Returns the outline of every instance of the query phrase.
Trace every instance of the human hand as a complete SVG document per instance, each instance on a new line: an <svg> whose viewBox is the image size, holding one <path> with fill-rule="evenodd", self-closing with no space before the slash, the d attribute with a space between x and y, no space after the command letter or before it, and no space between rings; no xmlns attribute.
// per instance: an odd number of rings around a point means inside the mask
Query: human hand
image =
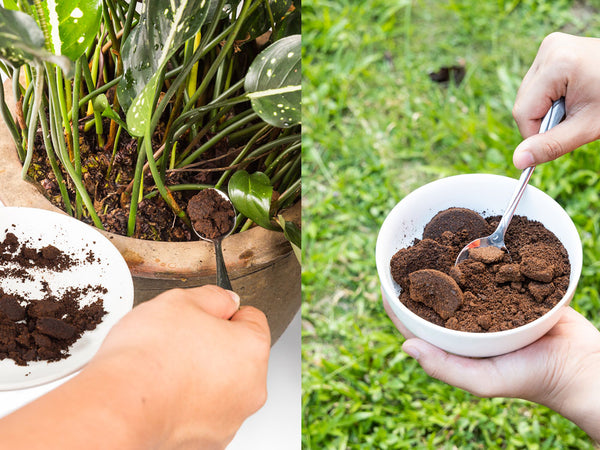
<svg viewBox="0 0 600 450"><path fill-rule="evenodd" d="M600 440L600 331L572 308L567 307L557 324L544 336L529 346L514 352L496 357L475 359L450 354L416 337L405 328L392 312L384 297L383 303L386 311L403 336L407 338L402 347L407 354L416 359L428 375L482 397L509 397L526 399L548 406L574 422L596 440Z"/></svg>
<svg viewBox="0 0 600 450"><path fill-rule="evenodd" d="M204 286L199 288L167 291L151 301L139 305L112 329L97 354L84 371L97 371L121 374L126 387L132 390L131 396L143 410L142 417L135 419L145 426L139 431L158 438L143 448L199 448L210 449L223 448L229 443L244 420L262 406L266 399L266 379L270 342L268 324L263 313L253 307L243 307L238 310L239 296L215 286Z"/></svg>
<svg viewBox="0 0 600 450"><path fill-rule="evenodd" d="M600 73L597 69L597 62L600 57L600 39L574 36L562 33L552 33L544 39L529 70L523 79L514 104L513 116L524 139L516 148L513 157L513 163L519 169L553 160L575 149L600 137ZM542 134L538 134L542 119L550 108L553 101L565 96L566 118L562 123Z"/></svg>

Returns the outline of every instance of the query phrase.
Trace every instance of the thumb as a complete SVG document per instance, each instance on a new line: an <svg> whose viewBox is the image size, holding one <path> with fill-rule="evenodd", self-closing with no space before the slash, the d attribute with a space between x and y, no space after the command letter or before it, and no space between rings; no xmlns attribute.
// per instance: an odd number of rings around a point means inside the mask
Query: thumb
<svg viewBox="0 0 600 450"><path fill-rule="evenodd" d="M570 152L583 145L596 139L592 131L593 128L587 126L575 117L571 117L546 132L533 135L529 137L520 143L515 150L513 156L513 164L519 169L523 169L546 162L554 160L563 155Z"/></svg>
<svg viewBox="0 0 600 450"><path fill-rule="evenodd" d="M239 295L232 291L226 290L214 285L204 285L204 286L175 291L176 295L173 297L181 299L182 296L191 303L200 308L207 313L215 317L223 319L228 319L232 317L238 309L240 304L240 299Z"/></svg>

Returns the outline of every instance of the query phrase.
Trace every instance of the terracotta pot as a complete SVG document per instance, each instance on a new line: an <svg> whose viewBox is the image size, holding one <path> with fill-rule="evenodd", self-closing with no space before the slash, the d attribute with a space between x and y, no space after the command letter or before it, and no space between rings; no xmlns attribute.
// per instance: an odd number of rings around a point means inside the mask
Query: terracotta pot
<svg viewBox="0 0 600 450"><path fill-rule="evenodd" d="M242 304L255 306L265 313L269 322L273 344L278 339L299 309L301 302L300 266L283 234L256 227L244 232L228 236L223 242L223 254L233 288L242 297ZM165 290L178 287L184 288L216 283L216 273L214 249L212 244L204 241L178 243L149 241L125 237L112 233L104 232L125 258L133 276L135 291L135 304L149 300ZM49 202L37 187L21 178L21 167L12 138L4 123L0 119L0 201L7 206L21 206L60 211ZM301 207L299 203L287 211L286 218L298 223L301 215ZM11 93L10 87L5 85L5 92Z"/></svg>

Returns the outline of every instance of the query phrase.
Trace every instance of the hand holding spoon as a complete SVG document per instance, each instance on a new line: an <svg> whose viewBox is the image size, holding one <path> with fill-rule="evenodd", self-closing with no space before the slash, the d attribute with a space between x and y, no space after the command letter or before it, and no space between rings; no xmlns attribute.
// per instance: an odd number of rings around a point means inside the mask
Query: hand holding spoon
<svg viewBox="0 0 600 450"><path fill-rule="evenodd" d="M455 263L456 266L461 262L469 257L470 250L477 248L481 248L494 246L503 250L506 249L504 238L507 229L535 167L534 165L525 169L520 176L518 186L509 202L497 228L494 233L489 236L476 239L465 246L459 253ZM543 119L541 124L539 133L543 133L552 128L560 123L565 115L565 111L564 96L554 102L550 109Z"/></svg>
<svg viewBox="0 0 600 450"><path fill-rule="evenodd" d="M232 290L232 288L224 261L222 250L221 241L230 234L234 229L236 213L233 205L226 194L217 189L209 188L201 191L188 201L187 211L192 221L193 229L197 236L201 239L213 242L215 250L217 279L217 285L228 290Z"/></svg>

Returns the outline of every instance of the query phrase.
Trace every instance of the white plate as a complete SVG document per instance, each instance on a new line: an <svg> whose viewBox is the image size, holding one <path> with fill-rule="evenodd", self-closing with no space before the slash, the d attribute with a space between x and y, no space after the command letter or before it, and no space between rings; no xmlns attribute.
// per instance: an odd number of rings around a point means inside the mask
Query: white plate
<svg viewBox="0 0 600 450"><path fill-rule="evenodd" d="M69 348L69 357L56 362L39 361L29 362L27 366L19 366L11 359L0 360L0 390L14 390L40 385L62 378L82 368L95 354L112 326L133 307L133 283L130 272L125 261L117 249L96 229L66 215L39 209L18 207L0 207L0 241L4 241L7 231L15 234L21 242L28 240L28 246L40 249L51 244L80 261L85 261L87 254L91 249L96 259L91 263L87 262L62 272L55 272L51 270L30 268L28 271L36 281L23 283L10 277L0 279L0 286L7 292L14 292L32 299L42 299L41 280L46 281L55 295L70 287L101 286L107 289L107 294L96 294L92 292L79 300L83 305L102 297L106 314L94 330L84 332L81 338Z"/></svg>

